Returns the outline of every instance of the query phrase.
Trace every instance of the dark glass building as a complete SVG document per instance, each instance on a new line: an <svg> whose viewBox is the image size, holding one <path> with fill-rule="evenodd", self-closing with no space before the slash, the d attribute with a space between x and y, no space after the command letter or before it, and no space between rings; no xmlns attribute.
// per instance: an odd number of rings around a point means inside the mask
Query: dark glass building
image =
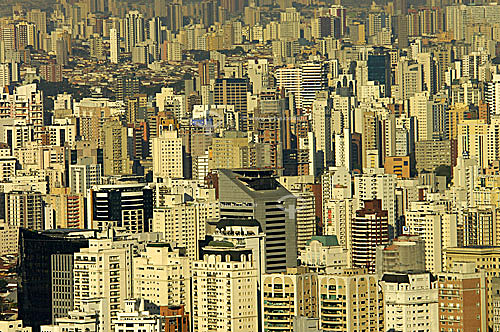
<svg viewBox="0 0 500 332"><path fill-rule="evenodd" d="M390 97L391 81L391 61L389 52L384 52L384 50L376 50L373 54L369 54L367 63L368 69L368 80L377 82L381 85L385 85L385 95Z"/></svg>
<svg viewBox="0 0 500 332"><path fill-rule="evenodd" d="M83 230L60 229L45 231L33 231L21 228L19 236L18 279L18 301L19 319L23 320L25 326L31 326L34 332L38 332L41 325L52 324L52 276L51 259L52 255L61 254L72 254L79 251L82 248L88 248L88 238L95 235L95 231Z"/></svg>

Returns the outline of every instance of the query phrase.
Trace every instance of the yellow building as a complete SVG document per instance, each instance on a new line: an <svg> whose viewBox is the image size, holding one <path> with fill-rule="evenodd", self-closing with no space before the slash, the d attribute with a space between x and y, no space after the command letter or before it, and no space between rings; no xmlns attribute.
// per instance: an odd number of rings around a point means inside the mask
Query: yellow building
<svg viewBox="0 0 500 332"><path fill-rule="evenodd" d="M272 331L293 331L293 322L294 316L302 316L310 318L317 318L318 310L318 287L317 274L309 272L303 267L299 268L288 268L286 274L281 273L275 274L266 274L262 276L262 311L263 331L267 332Z"/></svg>
<svg viewBox="0 0 500 332"><path fill-rule="evenodd" d="M345 269L343 274L335 275L322 275L318 276L319 295L319 316L322 331L384 331L384 306L382 294L375 274L367 274L365 270L361 269Z"/></svg>

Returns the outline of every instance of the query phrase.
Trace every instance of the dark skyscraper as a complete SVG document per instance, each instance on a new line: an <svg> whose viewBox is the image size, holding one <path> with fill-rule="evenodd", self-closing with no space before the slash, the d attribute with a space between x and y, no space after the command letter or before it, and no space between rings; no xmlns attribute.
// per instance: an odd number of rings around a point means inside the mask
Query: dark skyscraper
<svg viewBox="0 0 500 332"><path fill-rule="evenodd" d="M51 280L52 276L51 261L52 255L61 254L72 254L80 250L78 249L88 247L88 238L94 236L94 231L70 230L52 230L40 232L31 231L26 229L20 229L19 240L18 273L19 282L18 289L18 299L19 319L22 319L25 325L33 327L33 331L38 332L41 325L52 324L52 287Z"/></svg>
<svg viewBox="0 0 500 332"><path fill-rule="evenodd" d="M368 80L377 82L381 85L385 85L385 92L386 96L390 96L391 80L391 66L390 55L382 49L378 49L372 54L368 55L368 59L367 63L368 69Z"/></svg>

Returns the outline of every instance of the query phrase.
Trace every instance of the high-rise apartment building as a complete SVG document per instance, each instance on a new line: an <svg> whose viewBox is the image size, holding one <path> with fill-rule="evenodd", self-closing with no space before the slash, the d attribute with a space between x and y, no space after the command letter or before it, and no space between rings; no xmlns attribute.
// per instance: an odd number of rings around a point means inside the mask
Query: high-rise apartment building
<svg viewBox="0 0 500 332"><path fill-rule="evenodd" d="M108 121L103 124L103 141L104 145L103 150L103 171L104 175L122 175L131 173L131 161L129 160L127 134L127 128L119 121Z"/></svg>
<svg viewBox="0 0 500 332"><path fill-rule="evenodd" d="M378 284L378 280L376 276L372 274L367 274L365 269L345 269L341 274L318 275L318 304L320 323L320 327L325 331L336 331L336 330L357 332L366 331L376 331L380 332L385 331L384 326L384 302L381 290Z"/></svg>
<svg viewBox="0 0 500 332"><path fill-rule="evenodd" d="M352 260L353 266L365 268L371 272L375 272L376 254L376 250L377 246L388 244L389 238L389 233L388 214L386 210L383 210L381 200L375 199L376 200L364 201L364 207L356 212L355 218L353 219L351 227L352 255Z"/></svg>
<svg viewBox="0 0 500 332"><path fill-rule="evenodd" d="M183 147L182 138L178 137L178 133L175 131L168 131L164 130L158 137L153 138L153 146L152 150L153 164L153 176L160 178L183 178Z"/></svg>
<svg viewBox="0 0 500 332"><path fill-rule="evenodd" d="M385 331L407 331L411 332L426 331L439 331L438 304L438 290L436 286L434 276L427 272L423 273L414 272L400 273L389 272L384 274L381 281L381 286L383 291L385 304L384 312L385 324Z"/></svg>
<svg viewBox="0 0 500 332"><path fill-rule="evenodd" d="M145 32L143 15L137 11L130 11L126 16L124 21L124 25L125 31L124 30L125 46L125 51L129 53L132 52L133 48L138 44L145 40L144 32Z"/></svg>
<svg viewBox="0 0 500 332"><path fill-rule="evenodd" d="M262 305L262 331L273 331L277 329L293 330L293 320L294 316L302 316L311 318L317 317L318 307L318 277L316 273L309 272L307 268L301 267L296 268L288 268L286 272L262 275L262 293L261 297Z"/></svg>
<svg viewBox="0 0 500 332"><path fill-rule="evenodd" d="M242 248L233 247L230 242L219 242L213 241L204 248L203 260L192 261L192 309L193 329L197 331L253 331L258 330L257 291L257 269L254 263L251 250Z"/></svg>
<svg viewBox="0 0 500 332"><path fill-rule="evenodd" d="M111 29L110 30L110 59L111 63L116 64L119 62L120 54L120 38L118 30L115 28Z"/></svg>
<svg viewBox="0 0 500 332"><path fill-rule="evenodd" d="M190 308L191 302L190 298L191 294L190 289L190 262L188 257L184 255L183 249L173 248L168 243L152 243L146 245L145 251L140 253L138 257L133 257L133 297L144 300L149 305L154 305L158 307L167 306L183 306L189 312L191 312Z"/></svg>
<svg viewBox="0 0 500 332"><path fill-rule="evenodd" d="M458 262L448 268L446 272L437 274L437 281L439 309L439 330L445 329L450 329L466 331L486 331L488 322L487 315L487 302L486 291L487 287L484 271L476 271L474 262L468 262L466 263Z"/></svg>

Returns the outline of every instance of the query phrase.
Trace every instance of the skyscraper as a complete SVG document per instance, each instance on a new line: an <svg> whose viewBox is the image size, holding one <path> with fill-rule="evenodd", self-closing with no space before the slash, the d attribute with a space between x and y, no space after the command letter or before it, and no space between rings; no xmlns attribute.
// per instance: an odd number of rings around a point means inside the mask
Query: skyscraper
<svg viewBox="0 0 500 332"><path fill-rule="evenodd" d="M117 64L119 62L120 52L120 38L117 29L113 28L114 29L110 29L110 59L111 63Z"/></svg>
<svg viewBox="0 0 500 332"><path fill-rule="evenodd" d="M245 169L247 170L219 170L218 177L219 198L221 206L220 218L253 218L259 222L266 236L265 250L266 254L266 272L271 273L284 271L288 267L296 267L297 261L296 197L278 183L276 179L272 177L272 171Z"/></svg>
<svg viewBox="0 0 500 332"><path fill-rule="evenodd" d="M88 237L94 236L94 231L54 230L39 232L21 229L19 237L19 251L18 274L19 279L18 290L18 301L19 317L28 326L33 327L35 331L38 330L40 325L52 323L52 279L51 256L59 254L72 254L82 248L88 247Z"/></svg>
<svg viewBox="0 0 500 332"><path fill-rule="evenodd" d="M234 111L239 114L239 130L246 131L248 126L247 105L247 99L248 83L246 79L238 78L224 78L215 80L214 93L214 105L234 105Z"/></svg>
<svg viewBox="0 0 500 332"><path fill-rule="evenodd" d="M144 28L144 19L142 14L137 11L131 11L126 15L124 23L125 31L124 35L125 41L125 52L132 52L133 48L139 43L143 42L145 37L144 34L145 29Z"/></svg>
<svg viewBox="0 0 500 332"><path fill-rule="evenodd" d="M352 223L351 237L352 239L352 262L354 266L368 269L371 272L375 272L376 250L377 246L387 244L389 240L388 225L388 214L386 210L382 210L382 201L378 199L363 202L365 207L356 211L356 215Z"/></svg>

